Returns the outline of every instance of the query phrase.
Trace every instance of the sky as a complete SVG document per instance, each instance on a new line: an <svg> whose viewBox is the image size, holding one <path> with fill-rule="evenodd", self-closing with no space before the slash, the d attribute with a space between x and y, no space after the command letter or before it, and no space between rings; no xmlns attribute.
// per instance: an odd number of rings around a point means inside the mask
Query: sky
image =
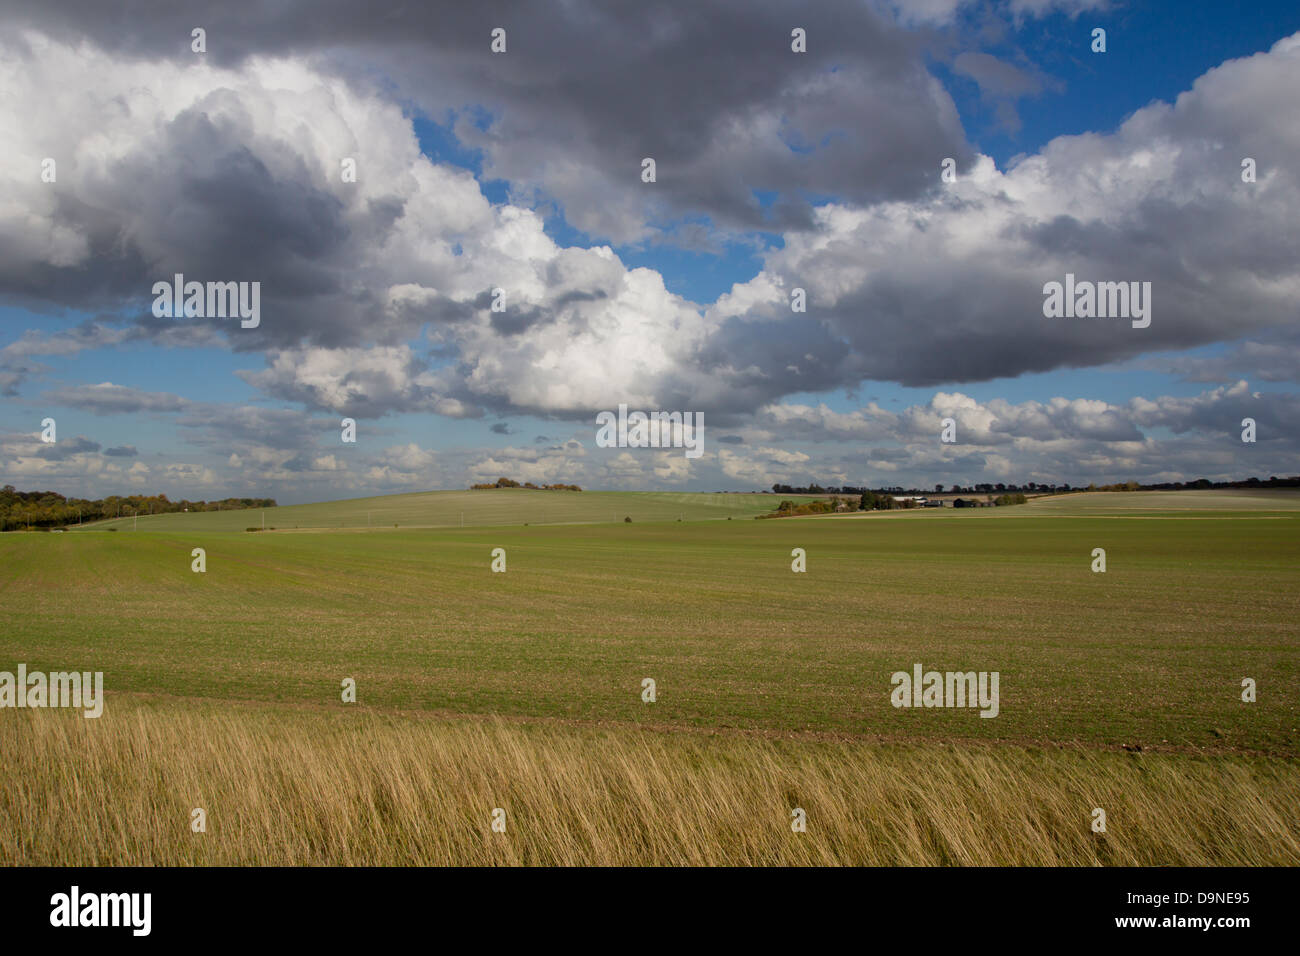
<svg viewBox="0 0 1300 956"><path fill-rule="evenodd" d="M901 0L437 3L231 0L201 12L168 2L9 0L0 22L0 483L85 497L163 493L172 498L271 497L290 503L466 486L500 477L597 489L751 491L778 483L926 488L939 484L1223 480L1300 474L1300 5L1106 0ZM620 408L692 415L698 457L679 447L602 447L597 415ZM156 283L257 283L257 319L161 310ZM1136 315L1047 314L1048 288L1077 283L1123 283Z"/></svg>

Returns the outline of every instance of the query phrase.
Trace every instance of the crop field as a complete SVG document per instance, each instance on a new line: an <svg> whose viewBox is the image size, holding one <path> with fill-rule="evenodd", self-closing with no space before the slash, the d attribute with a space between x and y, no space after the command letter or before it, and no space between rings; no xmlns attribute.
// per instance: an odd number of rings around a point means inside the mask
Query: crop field
<svg viewBox="0 0 1300 956"><path fill-rule="evenodd" d="M1238 512L1294 512L1300 509L1300 496L1289 490L1216 489L1201 491L1196 490L1135 492L1087 493L1036 498L1031 501L1034 514L1112 514L1119 515L1197 512L1228 517Z"/></svg>
<svg viewBox="0 0 1300 956"><path fill-rule="evenodd" d="M6 711L0 729L0 773L16 783L0 796L0 863L372 863L1300 863L1300 497L1201 492L1075 495L1006 508L750 520L780 497L483 491L303 506L298 531L278 517L275 532L243 533L253 512L158 516L131 530L0 535L0 669L103 671L107 699L101 719L54 711ZM924 670L998 672L1001 698L992 720L973 707L892 707L891 674ZM563 525L529 521L538 499L573 503ZM371 510L376 527L329 528L329 520ZM791 807L807 811L809 840L791 839ZM190 808L205 807L213 822L204 835L188 829ZM465 506L467 527L406 527L434 523ZM489 812L506 807L510 833L491 833ZM1096 806L1111 820L1106 836L1088 830ZM792 573L792 550L805 551L807 572ZM355 680L356 703L341 700L343 680ZM1106 550L1106 573L1092 571L1095 548ZM206 571L192 571L192 549L205 550ZM504 549L505 573L492 571L493 549ZM1247 677L1259 696L1242 701Z"/></svg>
<svg viewBox="0 0 1300 956"><path fill-rule="evenodd" d="M375 497L262 509L217 512L160 514L122 517L85 526L83 530L200 531L245 531L249 526L282 529L380 529L396 527L465 527L534 524L611 522L630 517L635 521L666 521L755 516L775 508L771 495L744 494L539 491L522 488L467 491L443 491Z"/></svg>

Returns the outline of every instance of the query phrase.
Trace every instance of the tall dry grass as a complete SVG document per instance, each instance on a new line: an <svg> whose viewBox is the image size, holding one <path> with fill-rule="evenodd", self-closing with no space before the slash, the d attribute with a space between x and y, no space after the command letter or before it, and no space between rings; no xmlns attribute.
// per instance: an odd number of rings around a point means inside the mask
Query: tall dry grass
<svg viewBox="0 0 1300 956"><path fill-rule="evenodd" d="M1208 865L1300 864L1300 763L1282 759L1115 753L1089 750L782 740L530 724L176 701L157 703L117 696L99 721L50 710L0 712L0 863L93 865L320 864L517 864ZM1089 826L1093 807L1107 810L1108 833L1095 835ZM191 833L190 812L197 806L208 811L207 833ZM791 808L807 810L807 833L791 832ZM506 809L507 833L491 832L491 811Z"/></svg>

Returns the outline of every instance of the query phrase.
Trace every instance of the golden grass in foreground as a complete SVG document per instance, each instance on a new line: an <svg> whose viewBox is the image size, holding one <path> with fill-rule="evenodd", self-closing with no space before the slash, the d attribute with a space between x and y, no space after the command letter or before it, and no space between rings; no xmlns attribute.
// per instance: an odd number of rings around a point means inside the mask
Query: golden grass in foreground
<svg viewBox="0 0 1300 956"><path fill-rule="evenodd" d="M627 864L1300 865L1300 763L1291 760L982 746L908 745L771 739L347 712L322 712L190 701L143 702L118 695L98 721L65 712L9 710L0 715L0 864L92 865L279 864ZM1093 806L1108 813L1108 834L1098 837L1088 827ZM208 832L194 835L188 825L192 807L207 809ZM507 809L508 833L490 832L492 808ZM790 810L807 810L808 832L792 833Z"/></svg>

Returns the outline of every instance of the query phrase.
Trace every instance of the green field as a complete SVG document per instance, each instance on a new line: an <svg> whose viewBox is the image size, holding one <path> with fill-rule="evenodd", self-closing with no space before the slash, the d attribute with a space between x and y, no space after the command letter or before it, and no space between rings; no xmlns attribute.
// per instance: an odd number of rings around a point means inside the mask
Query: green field
<svg viewBox="0 0 1300 956"><path fill-rule="evenodd" d="M1293 490L1214 489L1202 490L1135 492L1100 492L1041 497L1032 499L1027 507L1032 508L1032 513L1086 515L1177 514L1190 511L1230 516L1238 512L1294 512L1300 509L1300 494Z"/></svg>
<svg viewBox="0 0 1300 956"><path fill-rule="evenodd" d="M624 521L627 516L636 521L708 520L751 516L773 510L776 504L771 495L655 492L576 492L515 489L439 491L237 511L144 515L97 522L74 530L205 531L243 532L249 527L291 529L433 528Z"/></svg>
<svg viewBox="0 0 1300 956"><path fill-rule="evenodd" d="M447 502L481 502L491 527L231 533L250 513L165 516L132 532L0 535L0 670L103 670L108 696L105 718L90 722L61 713L0 712L13 747L37 740L52 762L101 746L105 768L147 724L183 764L191 750L197 764L166 771L207 791L228 792L234 775L321 761L346 743L348 720L374 721L400 768L404 748L427 748L450 768L467 766L454 743L484 718L547 729L577 790L649 786L626 778L631 753L656 753L659 786L781 793L783 779L804 766L837 823L836 862L1300 862L1300 831L1271 846L1238 834L1207 856L1200 831L1155 837L1156 823L1195 811L1205 828L1222 828L1223 801L1260 808L1248 826L1268 829L1300 774L1300 496L1082 494L996 509L914 511L753 521L745 513L778 496L600 496L592 493L446 492ZM1012 831L1050 826L1094 790L1134 795L1133 767L1101 760L1055 771L1033 749L1063 746L1118 756L1167 752L1160 779L1142 783L1145 830L1120 852L1085 843L1033 843L985 855L957 818L941 822L941 805L969 810L983 774L1022 774L1023 787L1059 809L1048 822L1023 823L1037 811L1007 807ZM953 744L975 762L948 779L945 799L912 806L940 836L878 858L834 782L895 759L946 766ZM159 861L632 862L590 834L519 859L483 856L474 841L443 848L449 856L407 856L378 839L362 859L338 852L280 856L274 838L253 836L259 798L236 787L227 797L250 815L247 841L209 859L164 833L105 839L94 860L137 863L130 841L157 838ZM985 720L975 708L892 708L890 675L920 662L926 670L999 672L1000 715ZM691 828L691 851L656 853L655 862L821 862L788 848L719 846ZM0 820L86 812L92 797L51 780L0 805ZM104 770L84 780L104 821L126 789L149 805L149 788ZM540 499L581 503L588 523L523 525L522 513ZM228 714L264 765L204 737L205 715ZM77 861L51 843L0 847L0 859ZM681 826L630 797L625 811L650 833ZM357 792L344 788L313 813L356 813ZM541 738L504 731L495 746L528 752ZM714 767L688 739L729 739ZM405 788L437 787L424 771L393 769ZM491 753L477 754L475 788L497 778ZM645 521L655 508L723 520ZM1218 803L1188 807L1216 779L1224 787ZM622 502L615 521L599 522L601 500ZM285 809L286 841L309 825ZM807 573L791 572L791 549L807 551ZM356 680L358 703L340 701L342 679ZM414 524L420 503L388 498ZM360 504L346 501L313 514L355 514ZM1106 549L1107 573L1091 572L1093 548ZM507 572L490 571L493 548L506 549ZM191 571L192 548L206 549L206 573ZM598 746L604 766L578 760L585 746ZM1258 701L1241 701L1245 677L1257 681ZM642 679L657 682L657 701L642 702ZM266 731L293 726L295 743ZM787 741L777 752L757 741Z"/></svg>
<svg viewBox="0 0 1300 956"><path fill-rule="evenodd" d="M340 679L356 678L360 703L370 707L651 724L927 738L970 737L1296 753L1298 745L1300 514L1282 511L1168 512L1162 521L1089 516L1090 500L1115 494L1040 502L1016 508L878 514L861 517L352 532L237 534L215 532L11 534L0 537L0 591L7 610L0 662L25 660L31 669L102 669L112 690L337 706ZM1001 714L990 721L971 710L895 709L889 705L890 675L920 662L926 669L1000 672ZM1251 706L1239 700L1242 677L1256 679L1261 699ZM650 707L638 695L644 676L657 681L659 700ZM491 550L506 549L507 573L490 572ZM809 571L792 574L790 553L804 547ZM206 549L207 572L191 572L191 548ZM1106 549L1108 572L1091 573L1091 551ZM487 499L522 500L518 493L480 492ZM199 523L218 515L176 516Z"/></svg>

